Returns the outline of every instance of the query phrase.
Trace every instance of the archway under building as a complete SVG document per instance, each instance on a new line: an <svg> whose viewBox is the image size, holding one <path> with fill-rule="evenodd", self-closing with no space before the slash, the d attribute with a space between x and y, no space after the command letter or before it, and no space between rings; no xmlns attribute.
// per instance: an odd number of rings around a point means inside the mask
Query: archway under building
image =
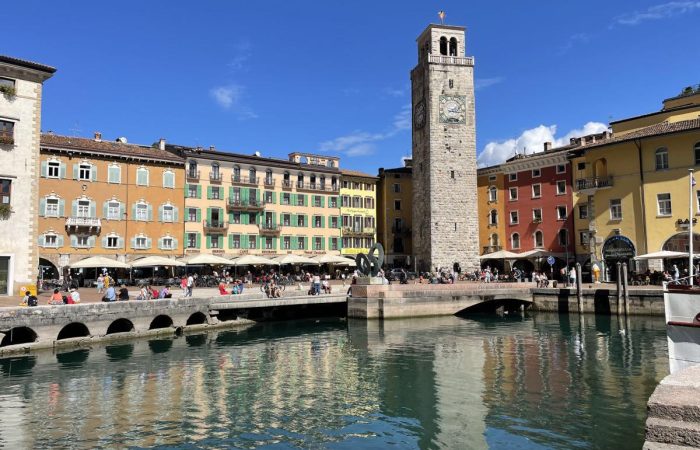
<svg viewBox="0 0 700 450"><path fill-rule="evenodd" d="M616 235L607 239L604 243L602 249L602 255L604 263L603 274L603 280L613 282L617 281L617 263L626 263L629 271L634 270L634 258L636 255L636 248L630 239L622 235Z"/></svg>
<svg viewBox="0 0 700 450"><path fill-rule="evenodd" d="M690 252L688 232L682 232L673 235L666 240L662 247L662 251L685 252ZM664 262L664 267L658 269L663 270L667 270L675 264L683 274L688 268L688 258L683 257L681 258L671 258L663 260ZM700 255L700 234L696 233L693 233L693 251L694 255Z"/></svg>
<svg viewBox="0 0 700 450"><path fill-rule="evenodd" d="M39 275L42 280L51 280L49 279L58 280L60 277L60 273L56 265L47 259L43 258L39 258Z"/></svg>

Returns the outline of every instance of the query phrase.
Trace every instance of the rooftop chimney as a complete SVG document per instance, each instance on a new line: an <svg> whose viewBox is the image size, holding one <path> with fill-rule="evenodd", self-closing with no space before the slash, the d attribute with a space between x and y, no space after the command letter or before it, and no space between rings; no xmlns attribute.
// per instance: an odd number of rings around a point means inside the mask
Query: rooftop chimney
<svg viewBox="0 0 700 450"><path fill-rule="evenodd" d="M544 142L544 150L545 152L552 149L553 146L552 142Z"/></svg>
<svg viewBox="0 0 700 450"><path fill-rule="evenodd" d="M102 140L102 136L101 132L94 132L94 140L98 142L100 142Z"/></svg>
<svg viewBox="0 0 700 450"><path fill-rule="evenodd" d="M161 150L165 150L165 148L166 140L164 138L160 138L159 140L158 147Z"/></svg>

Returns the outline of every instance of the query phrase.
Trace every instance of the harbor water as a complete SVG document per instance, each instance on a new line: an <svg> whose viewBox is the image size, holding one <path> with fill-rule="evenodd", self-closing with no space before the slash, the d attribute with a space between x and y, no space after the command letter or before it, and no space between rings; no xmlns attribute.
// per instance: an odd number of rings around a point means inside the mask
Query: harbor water
<svg viewBox="0 0 700 450"><path fill-rule="evenodd" d="M334 318L260 324L241 329L194 334L168 339L126 341L57 353L45 352L0 360L0 446L7 448L194 448L337 449L382 448L415 449L553 448L640 449L643 442L647 399L668 370L664 318L633 317L622 323L614 316L538 314L500 317L493 315L377 321L357 321Z"/></svg>

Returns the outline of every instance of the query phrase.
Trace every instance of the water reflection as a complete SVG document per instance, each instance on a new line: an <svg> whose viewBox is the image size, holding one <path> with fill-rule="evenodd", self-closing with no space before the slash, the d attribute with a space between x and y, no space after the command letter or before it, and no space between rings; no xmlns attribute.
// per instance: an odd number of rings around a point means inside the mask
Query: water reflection
<svg viewBox="0 0 700 450"><path fill-rule="evenodd" d="M138 341L81 351L0 360L0 369L4 375L0 392L0 443L9 447L94 447L117 446L232 447L250 448L261 446L347 448L395 446L399 448L575 447L610 448L641 447L646 400L667 369L663 320L636 317L623 324L605 316L562 316L541 314L531 317L453 317L375 322L329 320L302 322L271 323L246 329L147 341Z"/></svg>

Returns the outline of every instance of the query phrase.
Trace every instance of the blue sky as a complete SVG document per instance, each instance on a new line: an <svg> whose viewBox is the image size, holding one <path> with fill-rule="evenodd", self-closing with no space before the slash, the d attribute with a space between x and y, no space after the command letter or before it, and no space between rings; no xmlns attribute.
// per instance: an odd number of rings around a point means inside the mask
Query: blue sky
<svg viewBox="0 0 700 450"><path fill-rule="evenodd" d="M42 129L64 134L90 136L97 130L110 139L125 135L130 142L151 143L162 137L175 144L210 146L231 151L281 157L292 151L325 152L340 155L342 167L376 173L377 167L396 167L411 150L409 72L417 61L415 39L429 22L437 22L437 11L446 10L446 23L467 26L467 54L476 57L477 150L483 164L494 163L518 149L539 150L544 139L562 142L571 133L601 130L609 121L659 109L664 98L677 94L684 86L700 82L700 1L509 1L438 1L427 0L327 2L293 1L130 1L108 2L22 0L13 6L10 20L4 20L2 53L53 65L59 70L45 85Z"/></svg>

